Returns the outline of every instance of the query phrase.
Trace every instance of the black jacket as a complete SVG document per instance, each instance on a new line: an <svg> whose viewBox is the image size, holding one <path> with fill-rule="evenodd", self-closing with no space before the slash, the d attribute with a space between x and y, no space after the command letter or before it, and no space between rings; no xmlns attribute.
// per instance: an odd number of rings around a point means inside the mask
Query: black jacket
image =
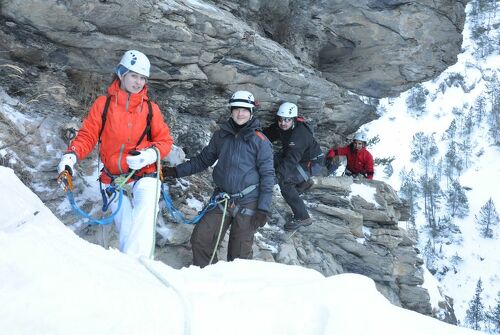
<svg viewBox="0 0 500 335"><path fill-rule="evenodd" d="M214 133L208 145L195 157L188 161L177 166L176 170L179 177L190 175L203 171L216 162L213 172L213 181L219 189L230 194L237 193L252 185L258 185L258 187L242 199L238 200L241 204L257 201L257 208L263 211L270 212L275 175L273 165L272 143L260 132L260 122L253 117L243 128L237 129L231 119L221 125L220 129Z"/></svg>
<svg viewBox="0 0 500 335"><path fill-rule="evenodd" d="M312 131L306 123L299 120L294 120L294 127L285 131L280 129L277 122L272 124L263 130L264 134L268 137L271 143L281 139L282 147L276 158L275 167L277 175L285 180L289 180L291 176L295 173L298 164L302 163L306 163L315 159L322 154L322 150L313 135Z"/></svg>

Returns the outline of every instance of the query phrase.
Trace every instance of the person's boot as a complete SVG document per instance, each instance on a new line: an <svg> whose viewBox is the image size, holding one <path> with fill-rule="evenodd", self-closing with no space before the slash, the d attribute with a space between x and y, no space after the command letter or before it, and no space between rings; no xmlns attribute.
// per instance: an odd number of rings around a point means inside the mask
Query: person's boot
<svg viewBox="0 0 500 335"><path fill-rule="evenodd" d="M311 179L308 180L303 182L297 185L296 188L299 194L301 194L305 192L311 188L314 184L314 181Z"/></svg>
<svg viewBox="0 0 500 335"><path fill-rule="evenodd" d="M298 229L298 228L308 226L312 224L312 220L311 218L307 218L305 219L300 220L298 219L293 219L288 222L284 225L284 229L287 231L290 231Z"/></svg>

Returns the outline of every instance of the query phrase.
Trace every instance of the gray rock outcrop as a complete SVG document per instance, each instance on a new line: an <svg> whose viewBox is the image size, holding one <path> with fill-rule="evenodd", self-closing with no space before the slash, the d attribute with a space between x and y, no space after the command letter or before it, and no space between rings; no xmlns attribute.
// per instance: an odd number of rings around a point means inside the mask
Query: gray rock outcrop
<svg viewBox="0 0 500 335"><path fill-rule="evenodd" d="M261 116L268 121L281 100L298 102L302 114L318 123L317 134L325 144L340 140L335 135L347 135L376 117L373 106L364 103L349 91L373 97L395 95L419 82L433 77L455 62L461 44L465 1L442 0L438 1L314 1L305 5L298 1L192 1L154 0L140 2L133 0L107 1L3 0L1 8L2 30L0 40L7 57L40 67L65 71L84 94L93 94L92 83L102 84L102 76L110 74L123 51L132 48L144 51L154 64L151 82L161 97L157 100L170 109L219 120L226 116L226 101L231 92L243 88L252 91L260 101ZM89 79L88 72L97 75Z"/></svg>

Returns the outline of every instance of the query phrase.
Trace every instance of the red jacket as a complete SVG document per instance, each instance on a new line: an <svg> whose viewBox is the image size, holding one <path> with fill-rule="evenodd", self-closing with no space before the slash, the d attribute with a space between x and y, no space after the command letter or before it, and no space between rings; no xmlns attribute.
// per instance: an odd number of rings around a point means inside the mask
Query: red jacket
<svg viewBox="0 0 500 335"><path fill-rule="evenodd" d="M151 137L153 141L149 142L146 135L138 145L137 143L145 129L147 124L148 106L147 102L148 98L146 85L138 94L130 94L120 88L120 80L115 80L108 89L108 94L111 98L103 131L101 136L100 157L107 171L113 175L128 173L129 168L126 162L126 157L129 151L155 147L159 149L161 158L165 157L171 150L173 142L168 125L165 122L158 106L152 102ZM70 144L68 151L74 152L79 160L84 159L93 149L97 143L102 124L102 115L107 96L101 96L96 99L83 123L82 127L75 138ZM137 176L156 171L156 165L152 164L145 167L136 173ZM108 183L112 180L102 171L101 177L102 183Z"/></svg>
<svg viewBox="0 0 500 335"><path fill-rule="evenodd" d="M328 158L332 159L335 155L346 156L347 160L347 169L354 174L362 174L369 179L373 179L374 171L374 165L373 158L369 151L364 147L360 150L353 149L351 145L347 146L334 149L330 149L327 155L327 160Z"/></svg>

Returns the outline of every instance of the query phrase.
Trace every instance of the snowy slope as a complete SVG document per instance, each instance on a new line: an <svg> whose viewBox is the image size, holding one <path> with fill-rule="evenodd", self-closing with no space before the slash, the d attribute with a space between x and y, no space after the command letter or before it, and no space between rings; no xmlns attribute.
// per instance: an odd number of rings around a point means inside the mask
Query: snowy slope
<svg viewBox="0 0 500 335"><path fill-rule="evenodd" d="M335 334L339 335L392 334L423 335L434 334L460 335L480 333L447 324L411 311L393 306L377 291L372 280L361 275L345 274L326 278L316 271L299 267L256 261L221 262L202 270L194 266L177 271L160 262L132 258L115 250L105 250L78 237L60 222L29 189L24 186L9 168L0 167L0 188L12 191L0 193L0 209L4 215L0 225L0 278L0 328L3 334L107 334L278 334Z"/></svg>
<svg viewBox="0 0 500 335"><path fill-rule="evenodd" d="M365 126L370 138L379 135L381 141L369 150L377 157L395 156L396 160L392 164L395 172L389 177L385 176L381 168L376 169L375 178L386 181L398 190L401 184L400 173L404 168L408 172L412 169L420 176L423 172L419 162L410 162L410 152L413 135L420 131L429 136L433 135L439 149L435 162L445 156L449 142L443 137L453 119L459 119L469 113L480 96L486 97L486 108L491 110L491 98L488 93L492 84L491 78L496 75L500 77L500 57L497 51L487 57L478 59L475 44L470 35L470 21L469 17L464 32L463 52L458 58L458 63L448 69L438 78L422 85L428 92L426 97L425 112L418 116L408 110L407 101L410 92L406 92L394 99L384 99L380 103L381 118ZM480 236L475 218L487 200L491 197L499 213L500 209L500 149L494 142L488 130L490 126L486 117L475 124L471 136L472 149L470 159L458 179L461 185L467 189L466 193L470 209L469 215L462 219L454 218L453 223L457 225L462 233L449 241L463 239L462 243L455 241L451 244L444 242L437 242L434 246L439 257L438 266L445 273L437 275L446 294L454 299L454 306L459 322L463 324L469 302L473 297L478 279L482 278L484 291L482 298L486 309L494 306L500 289L500 255L498 251L500 234L500 226L494 228L495 239L486 239ZM432 238L425 226L426 222L421 209L416 221L419 232L419 245L422 252L428 240ZM456 74L463 76L464 80L462 85L453 85L442 92L447 80ZM438 215L446 216L445 201L443 197ZM500 8L488 18L500 22ZM458 256L463 260L455 264L450 262L453 256ZM448 186L443 176L440 184L445 192ZM470 3L467 9L470 13L471 7Z"/></svg>

